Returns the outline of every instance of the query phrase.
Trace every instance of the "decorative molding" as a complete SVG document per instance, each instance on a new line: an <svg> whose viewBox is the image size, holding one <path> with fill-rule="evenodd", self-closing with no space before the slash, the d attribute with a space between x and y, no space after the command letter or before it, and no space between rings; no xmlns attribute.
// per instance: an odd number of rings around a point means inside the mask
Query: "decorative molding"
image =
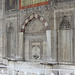
<svg viewBox="0 0 75 75"><path fill-rule="evenodd" d="M48 25L48 24L46 20L42 17L34 13L26 19L25 20L21 27L21 32L24 32L25 31L25 27L33 18L38 19L42 22L43 22L44 25L47 29Z"/></svg>
<svg viewBox="0 0 75 75"><path fill-rule="evenodd" d="M19 0L19 10L29 8L40 6L46 5L50 2L47 0L41 0L43 1L39 0L35 0L37 1L32 0L28 1L29 0ZM25 1L25 2L24 3L24 1Z"/></svg>

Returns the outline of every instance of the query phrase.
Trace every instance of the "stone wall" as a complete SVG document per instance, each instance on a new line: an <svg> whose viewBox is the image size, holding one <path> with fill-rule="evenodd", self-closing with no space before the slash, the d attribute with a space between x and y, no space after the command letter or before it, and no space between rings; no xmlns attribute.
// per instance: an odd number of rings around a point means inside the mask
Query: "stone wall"
<svg viewBox="0 0 75 75"><path fill-rule="evenodd" d="M59 56L60 58L62 54L66 56L66 58L68 58L72 60L67 63L74 63L75 59L74 60L75 55L74 46L75 41L73 40L75 40L74 31L75 24L74 23L75 13L74 15L75 11L75 4L74 4L75 2L71 2L55 3L50 5L50 4L42 6L31 8L26 9L22 10L9 11L5 11L4 4L4 0L3 1L3 11L1 8L0 12L1 11L0 29L3 30L3 36L0 38L2 39L1 42L2 42L1 49L3 45L3 48L2 53L4 54L0 56L2 57L3 55L3 57L8 59L9 60L23 60L27 62L28 61L33 61L30 59L33 59L34 61L39 61L41 58L42 63L43 62L48 62L46 63L55 62L68 62L63 60L65 59L61 58L59 60ZM59 43L60 38L59 37L59 33L60 25L62 21L64 16L66 16L71 26L72 33L71 37L72 35L72 46L71 51L70 49L68 55L65 54L65 51L61 51L63 50L58 47L61 45L63 45ZM11 22L14 29L15 41L13 41L14 44L15 42L15 48L14 46L13 51L9 51L9 49L7 47L8 42L7 41L8 39L7 32ZM38 51L36 52L31 50L37 49L34 47L36 46L38 47ZM25 31L21 32L22 27L24 28L25 26ZM8 52L7 54L8 51L10 55L10 59L9 57L7 57ZM52 33L46 33L49 29L51 32ZM34 60L35 59L31 56L35 56L33 57L38 58L35 60ZM48 47L46 46L49 45L50 43L51 47ZM49 25L47 27L43 26L45 25ZM49 55L48 50L49 50L49 51L51 55ZM49 44L48 39L48 37L50 42ZM37 53L36 55L34 54ZM63 59L62 61L60 60ZM37 17L38 15L38 19ZM2 41L3 39L3 43ZM12 42L12 40L10 41ZM51 49L47 49L49 48ZM39 54L39 58L38 56ZM23 34L20 34L21 33ZM52 38L49 38L50 37ZM61 41L62 43L62 40ZM66 51L67 53L67 50ZM38 60L37 59L38 59L40 59Z"/></svg>

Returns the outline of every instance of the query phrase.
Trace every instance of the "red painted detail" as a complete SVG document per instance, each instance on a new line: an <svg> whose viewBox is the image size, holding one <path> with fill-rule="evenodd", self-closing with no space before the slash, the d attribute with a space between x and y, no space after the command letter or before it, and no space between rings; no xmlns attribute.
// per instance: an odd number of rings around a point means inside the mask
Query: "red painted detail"
<svg viewBox="0 0 75 75"><path fill-rule="evenodd" d="M48 3L48 1L35 4L25 6L21 6L21 0L19 0L19 10L28 8L40 6L49 4Z"/></svg>
<svg viewBox="0 0 75 75"><path fill-rule="evenodd" d="M46 21L44 18L43 20L44 24Z"/></svg>
<svg viewBox="0 0 75 75"><path fill-rule="evenodd" d="M21 7L21 0L19 0L19 10L23 9Z"/></svg>
<svg viewBox="0 0 75 75"><path fill-rule="evenodd" d="M28 24L24 21L25 22L21 25L24 25L24 29L21 28L21 32L25 32L25 26ZM33 19L34 18L36 17L34 15L36 14L33 14L33 18L31 19L30 20L30 16L26 19L28 19L28 22ZM46 20L44 18L42 22L45 24L46 22ZM40 20L41 15L40 17L38 14L38 19ZM49 28L47 25L46 29L48 30Z"/></svg>

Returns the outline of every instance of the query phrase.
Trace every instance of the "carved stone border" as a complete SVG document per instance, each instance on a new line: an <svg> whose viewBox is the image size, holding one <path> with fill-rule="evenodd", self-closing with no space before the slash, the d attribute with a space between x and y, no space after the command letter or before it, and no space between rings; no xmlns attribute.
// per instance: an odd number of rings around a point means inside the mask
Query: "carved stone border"
<svg viewBox="0 0 75 75"><path fill-rule="evenodd" d="M47 22L43 17L38 15L34 13L31 15L26 19L25 20L21 27L21 32L24 32L25 31L25 27L28 23L29 22L33 19L33 18L38 19L42 22L43 22L44 26L47 28L48 27L48 23Z"/></svg>

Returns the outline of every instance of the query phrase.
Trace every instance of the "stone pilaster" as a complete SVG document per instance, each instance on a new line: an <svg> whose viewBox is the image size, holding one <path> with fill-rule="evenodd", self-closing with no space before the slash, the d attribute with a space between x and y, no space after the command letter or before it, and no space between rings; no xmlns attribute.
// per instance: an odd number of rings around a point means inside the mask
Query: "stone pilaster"
<svg viewBox="0 0 75 75"><path fill-rule="evenodd" d="M20 60L24 59L23 58L23 32L20 32L19 35L19 44L18 55L17 56L19 57L16 57Z"/></svg>
<svg viewBox="0 0 75 75"><path fill-rule="evenodd" d="M47 30L46 32L47 40L47 59L50 60L51 58L51 30Z"/></svg>

